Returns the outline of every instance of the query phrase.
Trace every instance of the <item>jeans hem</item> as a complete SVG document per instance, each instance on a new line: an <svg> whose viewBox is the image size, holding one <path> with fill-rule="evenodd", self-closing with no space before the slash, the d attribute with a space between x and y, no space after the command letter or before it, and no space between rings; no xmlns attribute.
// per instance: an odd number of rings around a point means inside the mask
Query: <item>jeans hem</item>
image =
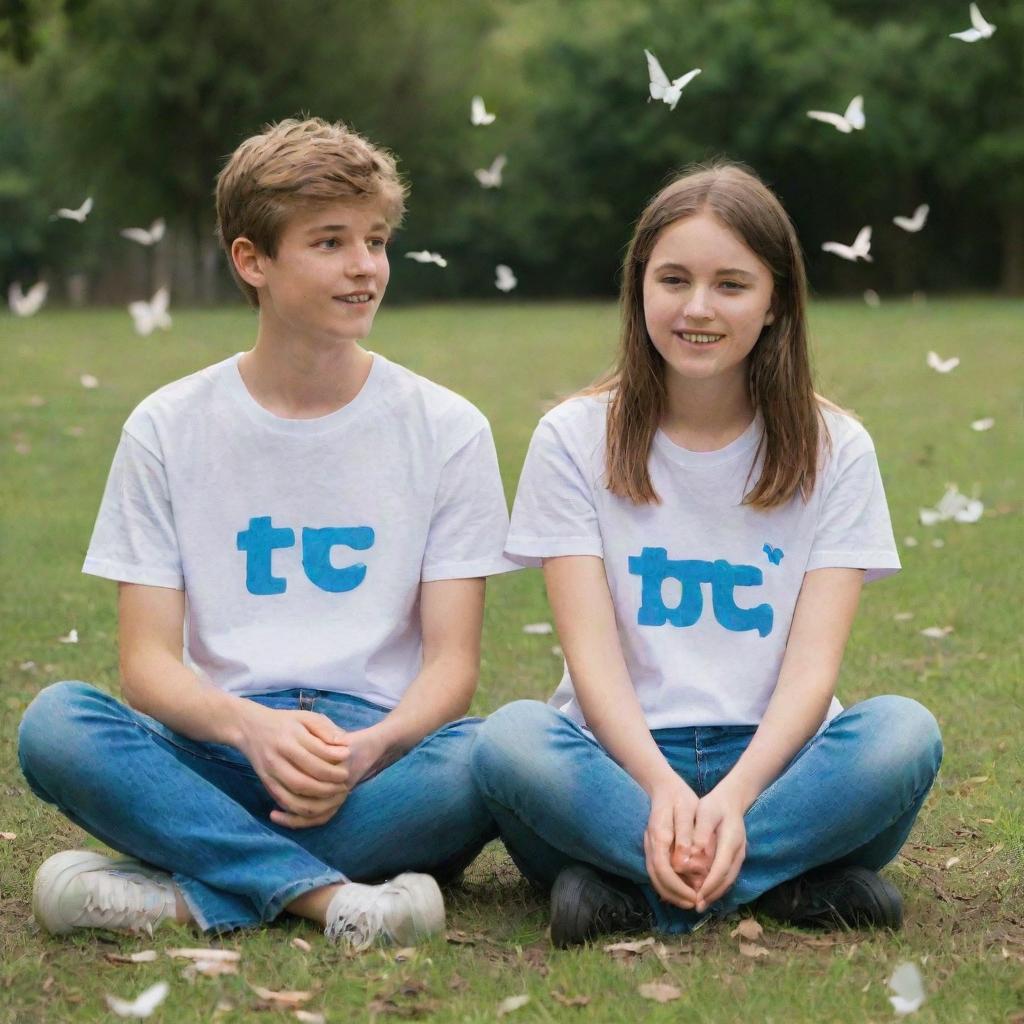
<svg viewBox="0 0 1024 1024"><path fill-rule="evenodd" d="M350 881L343 873L336 871L330 871L314 878L296 882L292 882L278 890L266 903L261 919L263 923L268 923L276 918L287 904L306 893L330 884L346 883Z"/></svg>

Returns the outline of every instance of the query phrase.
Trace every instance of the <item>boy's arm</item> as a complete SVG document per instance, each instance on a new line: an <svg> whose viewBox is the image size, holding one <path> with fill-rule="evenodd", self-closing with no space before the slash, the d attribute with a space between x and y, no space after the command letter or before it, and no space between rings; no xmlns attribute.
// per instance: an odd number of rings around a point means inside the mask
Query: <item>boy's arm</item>
<svg viewBox="0 0 1024 1024"><path fill-rule="evenodd" d="M273 710L222 691L201 679L183 663L184 591L169 588L123 583L119 584L119 635L122 690L126 703L192 740L230 745L243 752L280 809L270 813L273 821L292 826L321 824L333 814L348 795L348 750L345 735L325 716L305 711Z"/></svg>
<svg viewBox="0 0 1024 1024"><path fill-rule="evenodd" d="M349 765L351 787L397 760L428 735L447 723L464 716L470 705L478 681L485 587L485 578L432 580L421 584L420 609L423 650L422 667L396 707L377 725L347 735L351 751Z"/></svg>

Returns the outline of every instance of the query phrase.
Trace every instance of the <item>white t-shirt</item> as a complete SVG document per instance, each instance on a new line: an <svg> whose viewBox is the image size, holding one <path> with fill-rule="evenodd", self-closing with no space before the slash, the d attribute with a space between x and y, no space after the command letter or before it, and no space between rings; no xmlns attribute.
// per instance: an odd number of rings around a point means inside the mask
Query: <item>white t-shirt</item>
<svg viewBox="0 0 1024 1024"><path fill-rule="evenodd" d="M870 581L896 572L899 562L874 449L868 433L852 417L826 410L824 416L834 445L807 503L799 495L767 513L741 504L743 495L758 481L759 464L747 480L764 426L759 416L739 438L716 452L694 452L681 448L659 430L653 442L648 467L661 504L635 505L604 487L606 396L582 396L559 405L540 421L530 445L514 505L505 554L524 566L538 566L546 556L591 555L603 558L626 664L649 728L759 723L776 685L803 574L824 567L861 567ZM552 701L579 724L585 724L567 671ZM842 708L834 699L826 720Z"/></svg>
<svg viewBox="0 0 1024 1024"><path fill-rule="evenodd" d="M421 582L485 576L518 568L501 557L508 517L492 436L486 419L470 402L376 354L363 389L342 409L315 419L285 419L268 412L251 397L238 371L239 354L166 386L144 400L128 418L114 459L83 571L115 580L185 590L187 597L186 662L221 689L237 694L306 687L353 694L392 708L421 668L419 597Z"/></svg>

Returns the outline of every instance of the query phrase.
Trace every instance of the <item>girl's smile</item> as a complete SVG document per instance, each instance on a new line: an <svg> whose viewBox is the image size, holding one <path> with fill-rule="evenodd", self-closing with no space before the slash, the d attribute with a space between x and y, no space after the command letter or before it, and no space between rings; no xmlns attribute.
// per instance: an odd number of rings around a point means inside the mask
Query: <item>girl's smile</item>
<svg viewBox="0 0 1024 1024"><path fill-rule="evenodd" d="M769 268L730 230L709 213L701 213L673 222L660 233L651 254L644 277L643 295L645 320L651 342L665 361L670 389L686 380L705 380L715 378L745 383L748 358L765 325L772 322L773 279Z"/></svg>

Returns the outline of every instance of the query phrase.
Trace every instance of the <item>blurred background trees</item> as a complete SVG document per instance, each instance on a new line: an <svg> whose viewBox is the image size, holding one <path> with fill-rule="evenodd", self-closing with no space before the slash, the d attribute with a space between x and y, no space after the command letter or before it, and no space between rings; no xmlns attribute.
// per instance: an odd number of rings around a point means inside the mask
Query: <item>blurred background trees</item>
<svg viewBox="0 0 1024 1024"><path fill-rule="evenodd" d="M396 152L412 188L409 216L394 249L392 300L492 295L494 264L512 264L523 296L612 295L624 244L641 206L675 169L720 154L751 164L778 191L798 226L817 293L979 290L1024 294L1024 5L986 0L981 6L997 33L973 45L948 38L970 24L966 1L903 5L874 0L656 0L624 4L616 0L377 0L371 5L332 0L3 0L0 17L0 284L49 278L54 297L116 303L148 294L157 281L171 281L176 303L228 301L234 292L213 240L212 193L214 174L235 144L267 122L303 112L343 121ZM646 47L655 53L671 77L701 66L675 111L647 101ZM864 95L867 128L847 135L805 117L808 108L842 111L857 92ZM874 225L873 263L848 264L820 252L824 240L850 242L863 224ZM169 236L152 251L118 237L120 227L146 225L166 216ZM482 189L472 175L502 152L509 157L501 189ZM891 223L925 201L932 207L926 229L910 236ZM96 207L84 225L48 218L57 207L76 206L89 194ZM481 94L498 119L489 127L472 127L467 112L473 94ZM400 258L418 247L441 251L450 261L445 271Z"/></svg>

